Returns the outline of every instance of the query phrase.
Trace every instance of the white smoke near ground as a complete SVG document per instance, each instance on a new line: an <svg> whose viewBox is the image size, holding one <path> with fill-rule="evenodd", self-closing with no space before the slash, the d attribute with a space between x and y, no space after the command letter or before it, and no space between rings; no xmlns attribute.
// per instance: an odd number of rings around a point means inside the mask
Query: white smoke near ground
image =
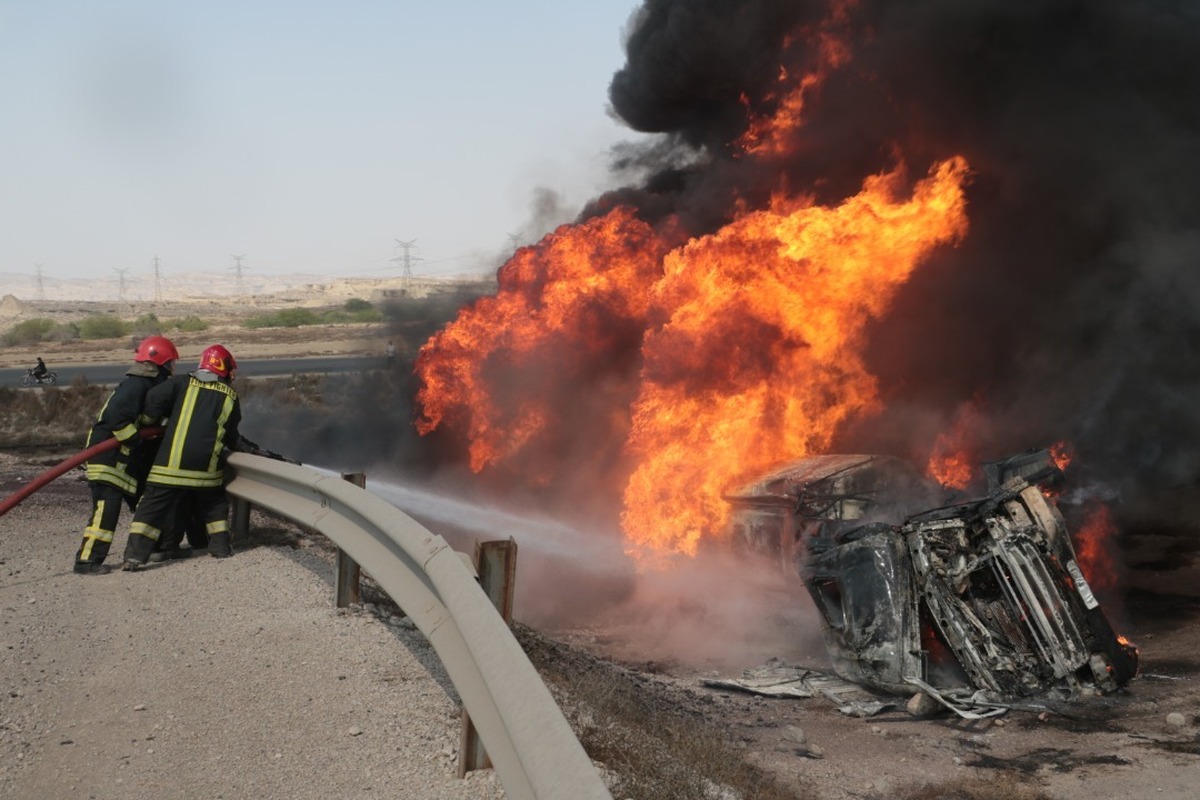
<svg viewBox="0 0 1200 800"><path fill-rule="evenodd" d="M682 560L667 570L643 568L625 553L617 532L592 530L530 510L511 508L498 499L468 500L468 486L457 492L445 485L431 485L396 477L369 475L366 490L404 512L462 552L473 552L475 542L514 539L518 548L514 617L521 622L543 630L593 638L621 659L636 662L672 662L710 668L752 667L773 658L812 665L826 660L815 608L796 576L787 574L778 564L717 552ZM323 475L338 476L338 471L312 467Z"/></svg>

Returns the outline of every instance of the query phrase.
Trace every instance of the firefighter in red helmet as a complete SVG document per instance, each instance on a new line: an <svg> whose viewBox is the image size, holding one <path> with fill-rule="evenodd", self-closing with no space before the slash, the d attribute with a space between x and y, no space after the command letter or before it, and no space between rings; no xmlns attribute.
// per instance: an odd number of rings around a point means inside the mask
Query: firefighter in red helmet
<svg viewBox="0 0 1200 800"><path fill-rule="evenodd" d="M162 539L177 536L174 511L183 503L203 520L208 536L209 555L220 557L232 555L228 518L229 505L224 486L224 465L228 453L239 448L240 403L232 384L237 365L231 353L222 345L214 344L203 351L196 372L174 376L148 393L145 408L146 416L167 419L166 428L159 448L146 480L145 492L135 511L125 551L123 569L134 570L145 564Z"/></svg>
<svg viewBox="0 0 1200 800"><path fill-rule="evenodd" d="M139 438L138 427L157 421L143 415L146 397L150 391L170 378L178 355L175 345L166 337L155 335L145 338L136 348L133 365L105 401L88 435L86 445L90 447L112 438L120 440L120 446L95 456L86 463L86 474L92 498L92 513L75 558L74 571L81 574L104 572L107 568L103 563L111 546L123 502L134 508L141 493L154 453L154 445Z"/></svg>

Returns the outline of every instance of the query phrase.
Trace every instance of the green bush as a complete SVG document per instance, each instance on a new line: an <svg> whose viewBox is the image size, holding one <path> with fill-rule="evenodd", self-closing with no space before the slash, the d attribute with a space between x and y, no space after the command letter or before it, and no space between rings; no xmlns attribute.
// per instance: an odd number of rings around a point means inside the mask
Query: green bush
<svg viewBox="0 0 1200 800"><path fill-rule="evenodd" d="M209 325L203 319L196 315L189 315L182 318L170 321L168 327L184 332L200 332L208 329Z"/></svg>
<svg viewBox="0 0 1200 800"><path fill-rule="evenodd" d="M383 315L381 311L373 307L366 308L350 312L350 321L358 323L368 323L379 322L383 320Z"/></svg>
<svg viewBox="0 0 1200 800"><path fill-rule="evenodd" d="M360 311L350 312L343 309L332 309L324 311L319 314L318 322L325 324L362 323L378 322L383 319L382 313L372 307Z"/></svg>
<svg viewBox="0 0 1200 800"><path fill-rule="evenodd" d="M298 327L306 325L320 324L321 320L312 310L301 308L295 309L285 309L267 314L254 316L248 319L243 323L244 327L254 329L268 327Z"/></svg>
<svg viewBox="0 0 1200 800"><path fill-rule="evenodd" d="M104 314L98 314L87 317L79 323L80 337L86 340L117 338L129 335L131 331L131 326L115 316Z"/></svg>
<svg viewBox="0 0 1200 800"><path fill-rule="evenodd" d="M56 324L44 337L45 341L60 343L78 340L80 337L80 331L77 325L73 323Z"/></svg>
<svg viewBox="0 0 1200 800"><path fill-rule="evenodd" d="M353 298L346 301L343 307L344 312L357 313L374 309L371 303L360 298Z"/></svg>
<svg viewBox="0 0 1200 800"><path fill-rule="evenodd" d="M140 340L153 335L160 335L163 331L164 327L155 314L150 313L139 316L133 323L131 332L134 338Z"/></svg>
<svg viewBox="0 0 1200 800"><path fill-rule="evenodd" d="M34 318L18 323L0 337L0 341L6 346L26 345L35 344L44 340L47 335L55 326L51 320L42 318Z"/></svg>

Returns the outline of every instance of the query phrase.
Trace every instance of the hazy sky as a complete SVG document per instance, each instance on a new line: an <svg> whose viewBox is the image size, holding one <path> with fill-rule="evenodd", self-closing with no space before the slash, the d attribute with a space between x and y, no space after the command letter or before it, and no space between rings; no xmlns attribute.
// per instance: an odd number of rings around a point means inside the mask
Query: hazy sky
<svg viewBox="0 0 1200 800"><path fill-rule="evenodd" d="M487 273L514 236L529 231L535 189L553 189L571 212L604 187L607 147L636 136L608 116L607 86L624 61L622 34L636 0L460 2L253 0L179 3L145 0L0 0L0 273L32 275L38 263L47 278L112 277L116 269L147 272L158 255L164 275L232 269L235 254L252 273L309 272L336 275L384 276L398 269L396 240L416 240L414 274Z"/></svg>

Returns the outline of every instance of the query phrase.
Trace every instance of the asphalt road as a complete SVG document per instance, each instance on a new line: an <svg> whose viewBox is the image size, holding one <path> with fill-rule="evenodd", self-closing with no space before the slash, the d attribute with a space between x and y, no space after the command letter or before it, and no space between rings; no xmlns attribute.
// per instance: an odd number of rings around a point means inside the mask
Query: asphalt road
<svg viewBox="0 0 1200 800"><path fill-rule="evenodd" d="M238 378L262 378L294 374L355 372L383 368L384 357L361 357L335 356L334 357L263 359L238 361ZM49 364L49 368L58 374L58 386L69 386L78 377L83 375L90 384L112 384L120 381L130 364L97 364L59 367ZM18 368L0 369L0 386L16 388L21 386L21 380L28 370Z"/></svg>

